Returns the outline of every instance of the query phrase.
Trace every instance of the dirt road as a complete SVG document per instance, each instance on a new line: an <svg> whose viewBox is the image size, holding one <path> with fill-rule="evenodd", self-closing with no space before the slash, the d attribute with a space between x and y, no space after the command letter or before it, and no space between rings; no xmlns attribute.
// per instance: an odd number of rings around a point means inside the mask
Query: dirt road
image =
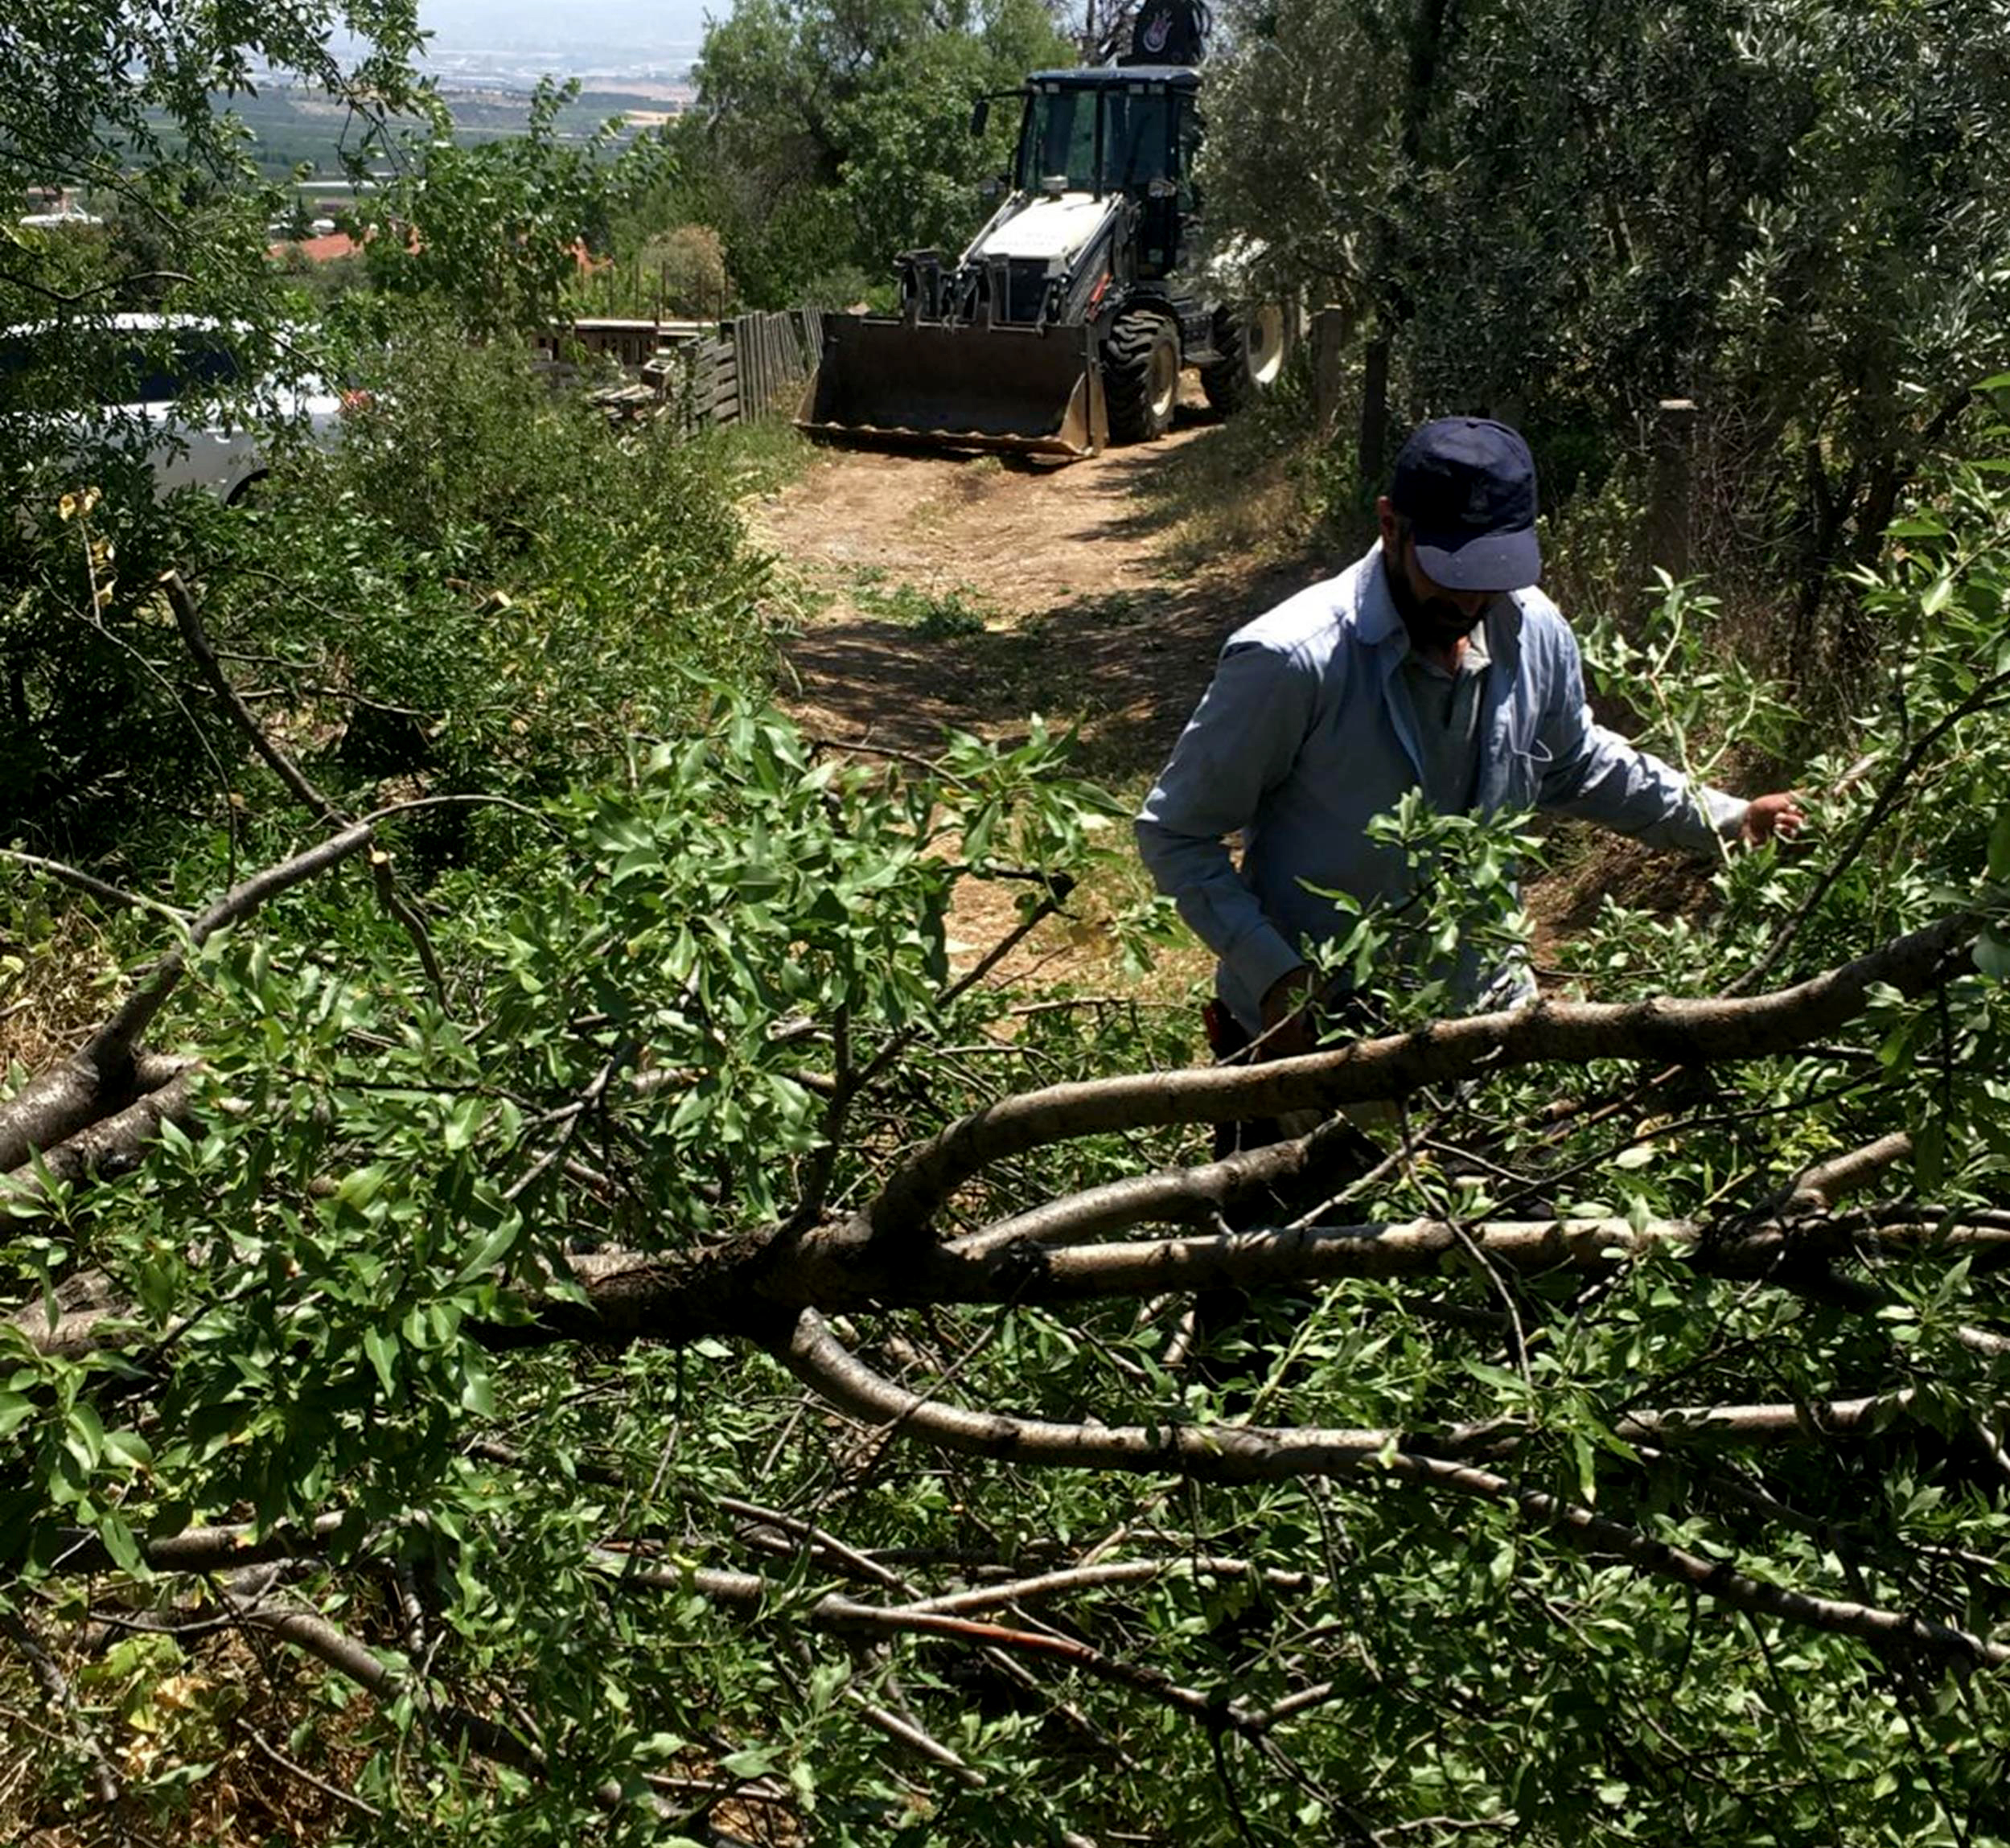
<svg viewBox="0 0 2010 1848"><path fill-rule="evenodd" d="M1081 727L1085 770L1120 786L1155 770L1204 686L1221 641L1232 628L1330 567L1280 542L1258 506L1255 533L1230 533L1228 554L1219 549L1231 468L1238 504L1252 506L1247 460L1223 446L1235 433L1191 413L1167 438L1059 467L997 459L824 450L799 480L752 510L758 532L796 589L798 634L785 651L798 685L789 702L814 733L927 751L948 726L1009 738L1032 713Z"/></svg>

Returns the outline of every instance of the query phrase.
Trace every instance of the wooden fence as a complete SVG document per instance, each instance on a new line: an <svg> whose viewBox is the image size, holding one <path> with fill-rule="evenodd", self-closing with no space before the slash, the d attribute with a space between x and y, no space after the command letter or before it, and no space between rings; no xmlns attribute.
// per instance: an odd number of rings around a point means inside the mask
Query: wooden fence
<svg viewBox="0 0 2010 1848"><path fill-rule="evenodd" d="M540 343L555 359L567 350L614 359L627 375L623 383L603 387L594 394L610 414L622 418L672 415L686 431L794 414L803 385L822 347L822 316L817 310L748 314L717 324L583 318Z"/></svg>

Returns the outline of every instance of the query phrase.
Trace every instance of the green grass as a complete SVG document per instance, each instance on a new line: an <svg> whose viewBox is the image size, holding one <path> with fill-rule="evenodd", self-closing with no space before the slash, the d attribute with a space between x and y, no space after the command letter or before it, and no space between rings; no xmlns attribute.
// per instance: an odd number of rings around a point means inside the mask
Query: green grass
<svg viewBox="0 0 2010 1848"><path fill-rule="evenodd" d="M861 614L899 623L927 639L945 639L984 634L998 613L988 598L969 585L958 585L944 590L930 591L904 581L888 584L882 569L869 566L857 574L852 589L853 600Z"/></svg>

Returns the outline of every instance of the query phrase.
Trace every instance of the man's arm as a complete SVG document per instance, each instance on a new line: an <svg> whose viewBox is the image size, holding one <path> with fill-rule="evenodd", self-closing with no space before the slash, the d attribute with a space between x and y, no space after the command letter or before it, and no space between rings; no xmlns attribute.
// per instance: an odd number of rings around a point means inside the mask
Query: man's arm
<svg viewBox="0 0 2010 1848"><path fill-rule="evenodd" d="M1794 796L1783 792L1745 801L1708 785L1691 782L1671 766L1594 722L1585 698L1580 658L1574 636L1565 628L1560 635L1561 673L1545 716L1542 739L1551 758L1540 778L1539 807L1600 823L1652 844L1710 856L1733 839L1749 846L1796 834L1804 819Z"/></svg>
<svg viewBox="0 0 2010 1848"><path fill-rule="evenodd" d="M1270 921L1237 869L1224 840L1254 821L1264 795L1289 775L1310 721L1319 681L1316 667L1297 653L1255 642L1232 642L1224 651L1212 682L1137 819L1140 854L1159 889L1174 898L1183 919L1207 947L1231 969L1247 992L1262 996L1302 962L1297 952Z"/></svg>

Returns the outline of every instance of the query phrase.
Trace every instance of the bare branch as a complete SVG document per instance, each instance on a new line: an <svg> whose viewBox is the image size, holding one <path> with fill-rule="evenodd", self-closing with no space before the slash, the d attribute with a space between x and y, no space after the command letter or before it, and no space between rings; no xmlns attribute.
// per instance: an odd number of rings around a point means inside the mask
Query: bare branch
<svg viewBox="0 0 2010 1848"><path fill-rule="evenodd" d="M866 1719L886 1735L948 1772L958 1782L971 1788L983 1788L988 1780L951 1747L940 1742L912 1720L894 1714L876 1703L857 1689L847 1687L845 1694Z"/></svg>
<svg viewBox="0 0 2010 1848"><path fill-rule="evenodd" d="M1910 1135L1899 1131L1811 1166L1793 1182L1787 1196L1794 1203L1831 1208L1839 1196L1862 1186L1912 1155L1913 1144Z"/></svg>
<svg viewBox="0 0 2010 1848"><path fill-rule="evenodd" d="M1124 1178L1096 1186L1000 1220L950 1243L945 1249L964 1259L981 1259L1021 1242L1043 1244L1075 1243L1147 1222L1215 1225L1227 1219L1245 1204L1266 1201L1282 1186L1318 1172L1329 1152L1350 1155L1358 1147L1358 1131L1344 1119L1336 1119L1305 1135L1198 1166Z"/></svg>
<svg viewBox="0 0 2010 1848"><path fill-rule="evenodd" d="M1786 1052L1856 1016L1881 984L1913 994L1930 987L1976 928L1977 917L1967 913L1923 928L1793 988L1750 999L1654 1000L1622 1004L1555 1002L1432 1024L1408 1035L1354 1042L1336 1050L1252 1066L1203 1068L1067 1084L1004 1099L951 1124L906 1163L853 1224L857 1239L909 1239L923 1232L945 1200L988 1165L1060 1140L1169 1125L1276 1117L1304 1108L1329 1115L1344 1104L1395 1098L1498 1070L1547 1062L1579 1064L1611 1058L1703 1064L1746 1060Z"/></svg>
<svg viewBox="0 0 2010 1848"><path fill-rule="evenodd" d="M1526 1489L1469 1464L1402 1448L1400 1434L1363 1431L1263 1430L1231 1427L1165 1424L1157 1427L1072 1425L972 1411L922 1399L868 1368L842 1347L815 1313L805 1312L782 1359L798 1376L846 1411L874 1426L901 1423L916 1435L953 1450L1024 1464L1178 1475L1220 1482L1380 1471L1420 1485L1511 1505L1576 1545L1618 1554L1639 1569L1684 1583L1719 1602L1816 1628L1852 1635L1874 1648L1996 1666L2010 1664L2010 1647L1902 1612L1823 1597L1759 1581L1546 1493Z"/></svg>
<svg viewBox="0 0 2010 1848"><path fill-rule="evenodd" d="M1221 1578L1260 1579L1268 1589L1293 1594L1307 1593L1316 1583L1310 1574L1257 1567L1250 1561L1233 1558L1180 1558L1109 1562L1070 1567L1003 1583L982 1586L919 1601L903 1608L910 1612L964 1614L1119 1584L1137 1584L1190 1573L1205 1573Z"/></svg>
<svg viewBox="0 0 2010 1848"><path fill-rule="evenodd" d="M16 850L0 848L0 858L42 874L109 903L125 908L150 910L166 916L186 926L187 916L177 908L143 894L129 892L81 869L62 862Z"/></svg>
<svg viewBox="0 0 2010 1848"><path fill-rule="evenodd" d="M366 1801L325 1780L279 1751L258 1730L240 1716L236 1723L236 1730L243 1735L260 1754L280 1769L356 1813L370 1819L380 1819L384 1812Z"/></svg>
<svg viewBox="0 0 2010 1848"><path fill-rule="evenodd" d="M329 799L268 737L224 671L203 627L193 597L178 573L170 571L160 581L181 634L203 676L230 718L286 788L326 825L339 828L352 826L351 819ZM422 920L398 889L388 855L373 852L371 865L379 901L404 929L413 942L435 995L444 995L445 978Z"/></svg>
<svg viewBox="0 0 2010 1848"><path fill-rule="evenodd" d="M348 824L350 819L269 738L223 670L209 640L191 593L177 571L164 573L160 583L183 640L203 678L231 720L283 785L323 823L338 829Z"/></svg>
<svg viewBox="0 0 2010 1848"><path fill-rule="evenodd" d="M319 1554L325 1542L351 1517L335 1513L321 1516L303 1528L282 1525L262 1534L251 1525L195 1527L179 1534L143 1542L142 1550L149 1567L156 1572L205 1573L229 1571ZM64 1572L92 1573L117 1570L116 1563L92 1530L72 1528L64 1531L60 1556Z"/></svg>

